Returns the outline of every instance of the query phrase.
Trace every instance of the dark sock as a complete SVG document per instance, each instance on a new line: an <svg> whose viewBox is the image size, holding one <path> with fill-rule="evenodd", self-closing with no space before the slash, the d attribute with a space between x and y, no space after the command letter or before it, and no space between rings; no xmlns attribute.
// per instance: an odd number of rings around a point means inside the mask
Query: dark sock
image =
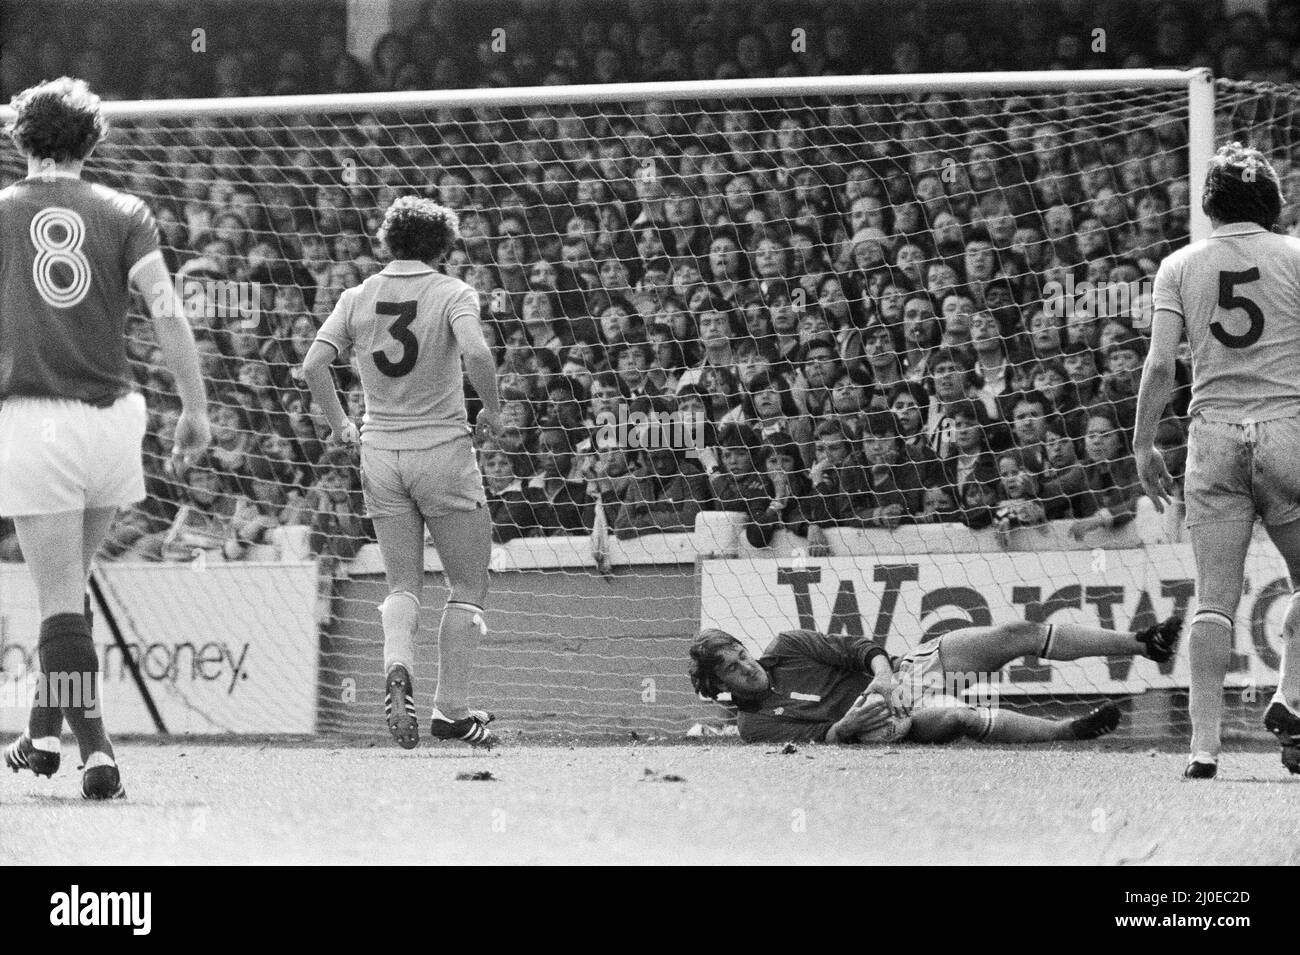
<svg viewBox="0 0 1300 955"><path fill-rule="evenodd" d="M91 638L88 619L85 614L66 613L52 616L42 622L39 649L42 671L46 675L49 705L59 707L77 738L83 761L96 751L110 756L114 754L103 722L100 702L99 661Z"/></svg>

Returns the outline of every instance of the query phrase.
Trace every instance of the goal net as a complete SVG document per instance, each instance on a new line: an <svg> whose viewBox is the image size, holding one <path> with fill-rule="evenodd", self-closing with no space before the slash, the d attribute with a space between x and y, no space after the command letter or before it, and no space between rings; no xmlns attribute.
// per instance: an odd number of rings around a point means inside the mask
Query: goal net
<svg viewBox="0 0 1300 955"><path fill-rule="evenodd" d="M381 562L363 511L356 457L329 445L300 373L303 355L340 293L385 266L374 234L384 208L399 194L426 194L459 211L462 238L445 265L480 293L483 331L498 355L504 430L480 455L495 527L489 613L473 698L520 732L657 736L728 732L729 710L695 695L686 676L689 642L702 625L722 628L758 651L780 631L801 627L873 638L897 655L958 626L1025 618L1133 629L1195 605L1187 539L1139 496L1128 451L1154 271L1164 255L1206 229L1198 208L1201 173L1215 142L1239 138L1268 150L1298 195L1296 91L1210 80L1201 72L1129 71L751 81L109 105L115 130L90 161L86 176L148 200L197 336L212 405L214 448L183 481L167 464L178 404L142 311L129 324L134 375L150 402L147 503L121 516L104 553L102 577L122 637L144 664L153 644L168 644L172 662L145 669L145 683L189 714L191 729L382 734ZM1132 735L1151 739L1186 730L1186 653L1170 666L1118 658L1066 663L1027 657L994 674L963 674L953 693L1061 715L1110 696L1124 700ZM1238 618L1231 691L1233 728L1249 732L1276 676L1285 572L1259 547ZM422 711L436 682L435 636L446 587L430 547L415 681ZM1160 433L1174 472L1181 473L1187 391L1180 389ZM349 414L365 410L354 373L345 362L335 372ZM198 678L216 670L229 642L228 686ZM22 175L7 150L3 177Z"/></svg>

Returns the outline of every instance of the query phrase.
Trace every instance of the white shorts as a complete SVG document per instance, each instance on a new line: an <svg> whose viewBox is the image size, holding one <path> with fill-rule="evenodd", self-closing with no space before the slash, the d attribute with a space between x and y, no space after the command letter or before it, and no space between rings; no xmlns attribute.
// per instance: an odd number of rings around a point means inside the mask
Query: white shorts
<svg viewBox="0 0 1300 955"><path fill-rule="evenodd" d="M142 442L147 426L146 402L141 393L131 392L104 409L75 400L37 397L11 397L0 403L0 515L11 517L124 506L139 502L146 497L142 460Z"/></svg>
<svg viewBox="0 0 1300 955"><path fill-rule="evenodd" d="M378 449L363 443L361 451L361 471L364 500L370 518L395 517L416 514L424 518L438 517L454 511L474 510L485 506L486 496L471 437L464 434L430 448L407 450Z"/></svg>

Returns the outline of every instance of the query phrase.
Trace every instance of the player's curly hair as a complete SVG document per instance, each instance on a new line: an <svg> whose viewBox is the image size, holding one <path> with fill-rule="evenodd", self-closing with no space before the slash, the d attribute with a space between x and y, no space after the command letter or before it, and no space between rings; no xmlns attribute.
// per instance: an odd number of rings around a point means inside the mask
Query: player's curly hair
<svg viewBox="0 0 1300 955"><path fill-rule="evenodd" d="M698 695L711 699L716 699L718 695L726 690L725 685L716 677L716 668L722 661L721 651L743 644L734 637L718 629L704 629L699 634L690 648L691 661L688 672L693 686Z"/></svg>
<svg viewBox="0 0 1300 955"><path fill-rule="evenodd" d="M1263 153L1257 149L1233 142L1219 148L1208 164L1201 209L1208 215L1223 222L1253 222L1268 230L1273 228L1281 214L1283 198L1278 175Z"/></svg>
<svg viewBox="0 0 1300 955"><path fill-rule="evenodd" d="M434 261L442 258L460 237L458 217L454 211L431 200L414 196L404 196L395 200L386 211L377 238L384 244L395 259Z"/></svg>
<svg viewBox="0 0 1300 955"><path fill-rule="evenodd" d="M38 159L65 162L85 159L97 144L108 136L109 126L101 111L101 101L84 80L64 76L29 87L13 97L10 104L17 116L4 128L23 155Z"/></svg>

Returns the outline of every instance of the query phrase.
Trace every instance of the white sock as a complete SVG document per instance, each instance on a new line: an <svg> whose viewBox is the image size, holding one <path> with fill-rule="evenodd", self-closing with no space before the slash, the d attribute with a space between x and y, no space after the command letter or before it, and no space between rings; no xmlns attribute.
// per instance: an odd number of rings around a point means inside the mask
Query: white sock
<svg viewBox="0 0 1300 955"><path fill-rule="evenodd" d="M386 675L394 665L402 665L413 677L414 637L417 630L420 604L418 598L408 591L397 591L392 593L379 605L384 635L384 671Z"/></svg>
<svg viewBox="0 0 1300 955"><path fill-rule="evenodd" d="M51 737L32 738L32 744L35 749L51 753L59 753L61 750L61 741L59 737L55 736Z"/></svg>
<svg viewBox="0 0 1300 955"><path fill-rule="evenodd" d="M468 715L467 699L471 674L480 642L487 632L481 607L466 602L448 601L444 608L439 635L439 677L435 695L435 707L452 720L461 719Z"/></svg>
<svg viewBox="0 0 1300 955"><path fill-rule="evenodd" d="M102 752L94 752L85 760L84 769L88 770L102 766L116 766L115 760L110 756Z"/></svg>

